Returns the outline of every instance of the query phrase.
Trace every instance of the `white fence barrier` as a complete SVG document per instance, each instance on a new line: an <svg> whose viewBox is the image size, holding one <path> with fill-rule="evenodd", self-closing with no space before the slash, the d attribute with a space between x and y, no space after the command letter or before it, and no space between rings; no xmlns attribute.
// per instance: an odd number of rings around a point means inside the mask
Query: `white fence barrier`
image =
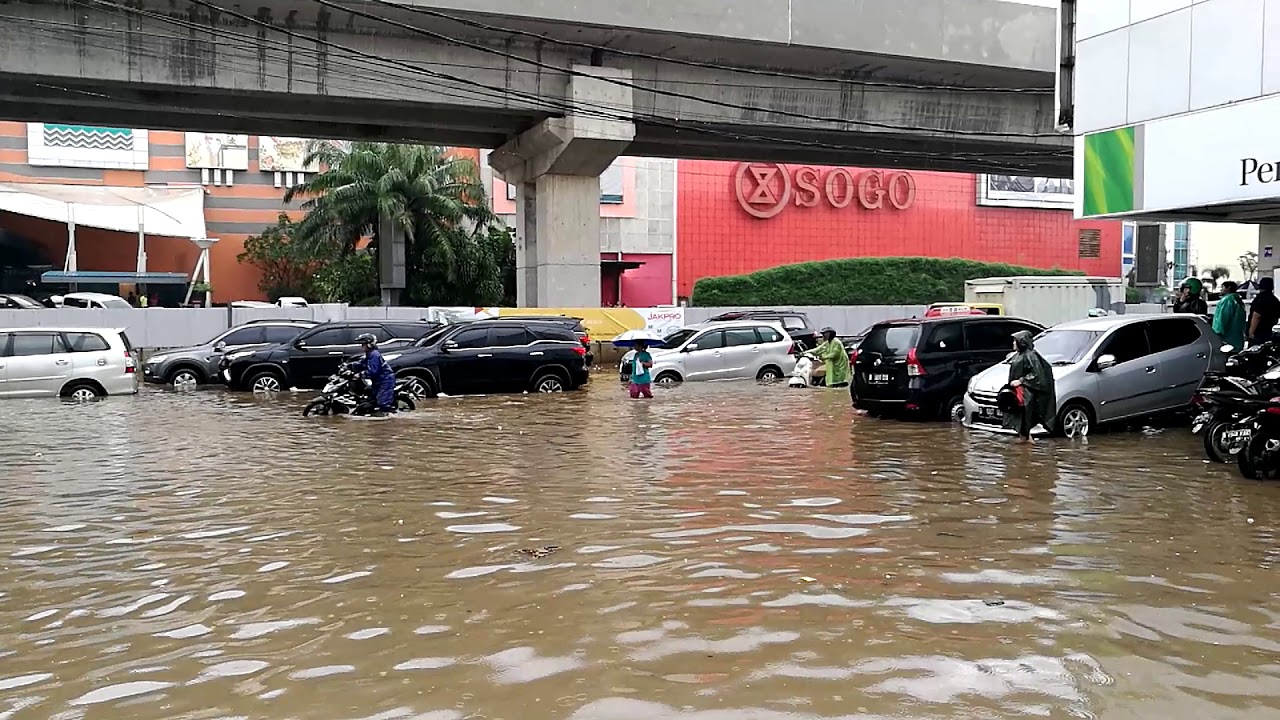
<svg viewBox="0 0 1280 720"><path fill-rule="evenodd" d="M252 320L265 319L300 319L318 321L381 319L408 320L428 319L430 313L427 308L403 307L355 307L338 304L318 304L305 308L207 308L88 309L70 308L35 310L0 310L0 328L41 327L91 327L124 328L136 347L150 349L180 347L204 343L226 329ZM756 308L801 312L807 315L814 329L831 326L841 334L855 334L882 320L923 316L926 308L922 305L881 305L877 306L821 306L774 308ZM745 308L688 307L683 309L685 324L698 323L721 313ZM1126 305L1126 313L1155 313L1168 312L1164 305Z"/></svg>

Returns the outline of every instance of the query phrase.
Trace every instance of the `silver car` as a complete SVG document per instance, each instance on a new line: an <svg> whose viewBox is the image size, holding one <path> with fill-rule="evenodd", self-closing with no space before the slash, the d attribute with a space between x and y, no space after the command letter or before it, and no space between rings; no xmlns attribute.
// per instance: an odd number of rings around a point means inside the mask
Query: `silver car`
<svg viewBox="0 0 1280 720"><path fill-rule="evenodd" d="M149 383L169 384L182 389L216 381L219 373L218 365L224 353L255 346L289 342L304 330L313 327L318 323L312 321L267 319L254 321L226 330L203 344L197 346L167 350L156 353L146 359L143 368L144 380Z"/></svg>
<svg viewBox="0 0 1280 720"><path fill-rule="evenodd" d="M107 395L134 394L138 391L137 354L123 329L34 327L28 328L0 329L0 396L11 397L59 396L75 400L90 400Z"/></svg>
<svg viewBox="0 0 1280 720"><path fill-rule="evenodd" d="M1093 318L1061 324L1041 333L1035 340L1036 350L1053 366L1057 399L1057 428L1066 437L1084 437L1098 424L1134 419L1188 407L1207 370L1222 370L1226 359L1219 349L1222 342L1203 317L1191 315L1125 315ZM972 428L1001 429L1001 414L996 405L998 392L1008 384L1008 359L973 377L964 400L964 423Z"/></svg>
<svg viewBox="0 0 1280 720"><path fill-rule="evenodd" d="M649 349L655 363L651 373L655 383L732 379L754 379L762 381L777 381L788 375L795 366L795 358L791 353L793 342L780 323L769 321L746 321L716 322L688 326L666 337L661 346ZM620 363L619 371L624 380L629 378L631 352Z"/></svg>

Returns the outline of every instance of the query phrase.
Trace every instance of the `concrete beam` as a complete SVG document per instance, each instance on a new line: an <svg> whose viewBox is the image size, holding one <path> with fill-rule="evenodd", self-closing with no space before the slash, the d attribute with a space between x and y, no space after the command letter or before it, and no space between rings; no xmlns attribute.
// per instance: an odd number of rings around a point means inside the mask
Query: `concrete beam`
<svg viewBox="0 0 1280 720"><path fill-rule="evenodd" d="M565 100L575 67L591 63L590 51L470 29L480 49L434 40L408 30L308 4L272 0L255 15L274 29L178 0L141 0L140 14L43 0L10 5L17 18L0 24L0 116L14 120L39 120L172 129L236 131L497 147L549 118L564 117L568 110L607 116L607 106L571 107ZM1069 139L1051 135L1053 112L1051 95L864 86L700 68L659 60L610 56L608 66L630 73L637 134L627 154L701 158L750 159L883 165L927 169L984 170L1063 176L1071 174ZM703 39L669 36L675 54L696 55ZM778 48L768 57L804 57L803 48ZM422 27L437 27L430 18L400 13ZM844 77L835 69L816 68L834 78ZM619 44L635 35L618 32Z"/></svg>

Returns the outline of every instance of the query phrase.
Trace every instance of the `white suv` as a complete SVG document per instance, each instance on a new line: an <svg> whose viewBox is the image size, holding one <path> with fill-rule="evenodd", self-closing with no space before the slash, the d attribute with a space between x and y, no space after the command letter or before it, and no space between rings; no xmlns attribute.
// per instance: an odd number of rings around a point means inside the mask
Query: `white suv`
<svg viewBox="0 0 1280 720"><path fill-rule="evenodd" d="M123 329L81 328L43 328L0 329L0 396L7 397L59 396L77 400L89 400L107 395L132 394L138 392L139 382L137 357Z"/></svg>

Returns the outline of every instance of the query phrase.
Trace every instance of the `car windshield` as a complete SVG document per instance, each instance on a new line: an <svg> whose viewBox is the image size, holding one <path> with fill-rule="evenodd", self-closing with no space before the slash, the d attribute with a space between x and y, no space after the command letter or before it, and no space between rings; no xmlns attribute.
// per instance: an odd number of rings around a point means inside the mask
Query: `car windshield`
<svg viewBox="0 0 1280 720"><path fill-rule="evenodd" d="M434 344L447 332L457 328L457 323L440 327L413 343L414 346L421 347L426 347Z"/></svg>
<svg viewBox="0 0 1280 720"><path fill-rule="evenodd" d="M132 307L126 300L119 298L102 298L100 301L104 308L130 308Z"/></svg>
<svg viewBox="0 0 1280 720"><path fill-rule="evenodd" d="M660 349L674 350L679 348L695 334L697 330L686 328L666 336L658 347Z"/></svg>
<svg viewBox="0 0 1280 720"><path fill-rule="evenodd" d="M1083 359L1096 342L1102 335L1100 331L1078 330L1048 330L1035 338L1034 342L1036 351L1048 362L1053 365L1071 365Z"/></svg>
<svg viewBox="0 0 1280 720"><path fill-rule="evenodd" d="M28 296L19 294L12 294L7 296L16 306L28 309L42 309L44 306Z"/></svg>
<svg viewBox="0 0 1280 720"><path fill-rule="evenodd" d="M908 351L916 346L920 333L920 324L907 324L905 325L881 325L873 327L860 344L859 349L868 353L876 353L889 357L899 357L906 356Z"/></svg>

